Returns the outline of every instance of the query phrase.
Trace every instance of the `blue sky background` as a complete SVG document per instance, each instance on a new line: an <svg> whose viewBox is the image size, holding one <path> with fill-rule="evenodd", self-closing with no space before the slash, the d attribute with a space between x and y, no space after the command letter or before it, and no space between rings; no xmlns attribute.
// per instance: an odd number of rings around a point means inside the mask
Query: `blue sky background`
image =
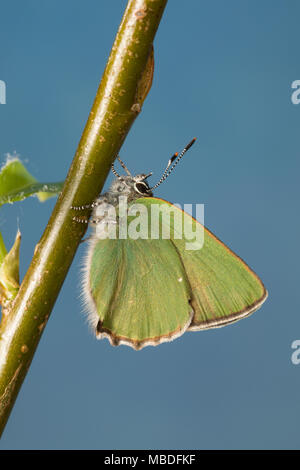
<svg viewBox="0 0 300 470"><path fill-rule="evenodd" d="M174 342L136 352L124 346L112 348L107 341L96 341L85 323L79 298L80 265L86 247L80 247L56 304L1 441L0 449L164 449L299 448L300 393L300 367L291 363L291 341L300 339L299 262L299 157L300 107L291 103L291 83L300 77L299 46L299 25L300 3L295 0L191 0L185 3L173 0L168 4L155 40L155 76L151 92L120 153L130 168L137 172L153 170L157 179L169 156L197 135L198 141L168 181L158 189L156 195L177 203L205 203L205 224L236 252L259 274L270 293L264 307L249 318L222 329L186 334ZM0 155L3 162L6 152L17 152L35 177L42 181L57 181L65 177L87 118L112 44L126 4L123 0L105 1L51 0L1 1L0 14L0 78L7 84L7 105L0 105ZM40 204L35 197L24 202L1 208L0 227L8 246L12 243L19 222L22 231L21 272L23 277L56 200Z"/></svg>

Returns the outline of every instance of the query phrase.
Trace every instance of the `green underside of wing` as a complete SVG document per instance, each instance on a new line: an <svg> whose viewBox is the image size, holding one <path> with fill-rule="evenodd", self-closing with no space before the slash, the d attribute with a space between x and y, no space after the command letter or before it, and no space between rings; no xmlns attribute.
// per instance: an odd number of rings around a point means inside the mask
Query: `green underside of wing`
<svg viewBox="0 0 300 470"><path fill-rule="evenodd" d="M195 314L192 322L191 327L199 326L204 329L206 323L216 324L215 326L222 325L222 320L226 323L234 320L233 316L239 317L255 308L264 296L265 290L261 283L254 273L237 257L209 233L205 229L205 239L203 248L197 252L185 251L181 240L174 241L184 265L192 290L192 304Z"/></svg>
<svg viewBox="0 0 300 470"><path fill-rule="evenodd" d="M106 239L97 242L94 248L90 273L90 287L93 300L101 322L98 332L107 333L116 345L120 340L133 342L137 348L145 341L156 343L178 334L189 325L192 311L189 301L191 295L190 290L180 258L174 255L174 248L171 241L161 240L115 240Z"/></svg>
<svg viewBox="0 0 300 470"><path fill-rule="evenodd" d="M131 343L138 348L145 343L154 344L180 335L188 328L194 330L220 326L237 320L257 309L263 302L266 297L266 291L261 281L247 265L212 234L190 216L166 201L154 198L144 198L134 201L148 208L148 225L145 233L150 236L151 218L151 205L160 205L161 211L159 217L159 239L98 240L94 247L89 275L90 294L100 319L100 332L106 333L116 345L120 340ZM201 249L187 249L191 241L185 237L178 238L181 227L188 222L192 230L200 236L204 234L204 242ZM171 208L174 212L169 219L164 216ZM164 234L170 230L171 239L163 239ZM128 227L133 218L128 218Z"/></svg>
<svg viewBox="0 0 300 470"><path fill-rule="evenodd" d="M174 236L172 240L182 261L192 292L191 303L195 313L190 326L191 329L202 329L233 322L257 309L266 297L266 291L260 279L243 261L209 231L189 215L179 209L175 208L173 212L182 214L183 221L182 226L184 226L184 221L189 221L193 232L197 233L197 230L203 230L203 247L198 250L185 249L189 241L185 236L181 239L175 239L177 231L176 217L170 218L171 232ZM168 209L174 207L171 203L154 198L144 199L146 207L152 204L162 204ZM164 220L162 216L161 222L162 226Z"/></svg>

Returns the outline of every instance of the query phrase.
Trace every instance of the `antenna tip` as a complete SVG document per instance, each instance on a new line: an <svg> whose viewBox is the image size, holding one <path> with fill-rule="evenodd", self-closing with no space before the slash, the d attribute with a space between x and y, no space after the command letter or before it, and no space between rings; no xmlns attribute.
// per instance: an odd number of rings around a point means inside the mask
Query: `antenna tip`
<svg viewBox="0 0 300 470"><path fill-rule="evenodd" d="M193 138L190 142L186 147L185 149L186 151L193 145L196 140L196 138Z"/></svg>

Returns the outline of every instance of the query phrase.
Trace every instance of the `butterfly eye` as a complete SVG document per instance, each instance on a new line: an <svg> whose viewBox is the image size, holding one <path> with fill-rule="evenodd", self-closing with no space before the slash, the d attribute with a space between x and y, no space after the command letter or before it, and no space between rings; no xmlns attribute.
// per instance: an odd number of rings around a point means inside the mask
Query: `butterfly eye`
<svg viewBox="0 0 300 470"><path fill-rule="evenodd" d="M137 182L139 183L135 183L134 186L135 191L139 193L140 194L148 194L149 190L148 184L147 186L144 182Z"/></svg>

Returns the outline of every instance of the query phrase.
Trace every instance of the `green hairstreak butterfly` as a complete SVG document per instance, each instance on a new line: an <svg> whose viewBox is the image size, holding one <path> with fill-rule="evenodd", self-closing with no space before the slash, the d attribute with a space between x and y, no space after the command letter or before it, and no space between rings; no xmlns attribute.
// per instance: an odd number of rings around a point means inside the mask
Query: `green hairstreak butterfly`
<svg viewBox="0 0 300 470"><path fill-rule="evenodd" d="M147 181L151 173L132 176L123 162L118 158L126 174L121 177L112 164L112 170L116 178L108 191L91 204L72 208L77 210L92 209L90 223L93 227L93 234L88 240L88 248L84 264L83 295L89 314L89 319L98 339L107 337L112 345L126 344L137 350L149 345L155 345L175 339L187 331L195 331L224 326L248 316L260 307L267 298L267 292L262 282L247 264L193 217L167 201L153 197L153 191L168 177L185 153L195 143L194 138L180 154L176 153L172 156L162 176L156 185L150 187ZM182 228L189 225L191 233L199 235L196 244L190 243L191 239ZM72 217L75 221L88 223L86 219ZM145 217L136 222L137 212Z"/></svg>

